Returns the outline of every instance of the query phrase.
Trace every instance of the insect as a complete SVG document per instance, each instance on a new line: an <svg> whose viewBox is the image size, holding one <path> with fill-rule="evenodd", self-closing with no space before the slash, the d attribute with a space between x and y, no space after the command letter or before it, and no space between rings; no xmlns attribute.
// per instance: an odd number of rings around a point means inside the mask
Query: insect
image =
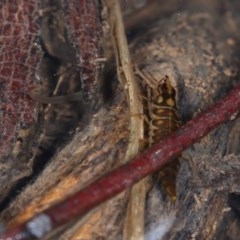
<svg viewBox="0 0 240 240"><path fill-rule="evenodd" d="M172 85L168 76L167 75L158 81L149 73L150 78L146 75L138 70L138 74L143 78L147 85L147 106L149 119L148 130L148 142L149 146L164 139L172 132L179 128L181 124L180 117L178 112L176 96L177 95L176 91ZM178 161L173 161L164 168L157 174L159 177L170 198L174 201L176 200L176 189L175 184L176 180L176 176L179 164Z"/></svg>

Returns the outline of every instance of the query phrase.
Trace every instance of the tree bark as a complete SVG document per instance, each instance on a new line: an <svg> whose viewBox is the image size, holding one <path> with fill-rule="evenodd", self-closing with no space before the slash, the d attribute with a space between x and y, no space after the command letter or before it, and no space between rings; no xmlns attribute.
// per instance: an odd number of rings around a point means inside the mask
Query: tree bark
<svg viewBox="0 0 240 240"><path fill-rule="evenodd" d="M116 159L124 159L129 137L129 118L128 99L125 95L123 87L116 78L113 60L107 61L102 81L97 82L95 77L100 75L101 65L91 62L90 57L98 60L110 55L105 48L105 55L101 55L102 51L98 41L94 39L94 47L87 59L95 69L95 74L87 72L91 78L90 85L86 85L88 101L94 98L94 93L99 99L91 104L85 102L81 95L77 102L71 102L73 94L82 89L78 68L81 43L73 44L79 32L69 33L69 27L75 20L76 13L63 12L64 1L57 1L60 5L50 9L46 0L47 7L42 13L42 23L48 10L52 14L51 19L59 20L60 26L50 29L48 35L41 24L42 50L32 42L28 45L36 48L30 65L33 72L37 71L46 84L39 89L45 91L46 97L67 96L60 99L60 104L39 105L39 122L34 123L33 130L19 149L18 139L20 128L11 128L16 131L1 139L1 176L0 174L2 210L0 218L9 228L20 223L69 196L119 165ZM217 1L195 1L184 1L180 6L174 1L167 7L159 7L163 1L147 1L147 5L130 13L126 11L125 20L128 28L129 44L133 62L140 69L151 73L155 79L161 79L162 74L170 76L172 83L178 90L178 103L183 123L187 121L228 92L238 81L239 52L238 45L240 20L238 14L240 7L237 0L221 4ZM224 124L183 153L180 159L181 165L177 179L177 202L173 205L159 183L153 179L153 185L148 193L147 200L145 226L145 239L164 239L239 239L238 201L229 201L229 193L239 193L239 135L236 129L239 120L233 120ZM85 217L74 221L45 238L53 239L121 239L127 204L127 191L95 209ZM31 12L20 0L17 9L25 8L31 22L35 22L37 5L33 3L35 11ZM103 39L108 39L109 30L105 21L105 27L97 30L97 39L101 38L99 34L104 33ZM0 6L0 12L4 15L12 5L11 1L4 1ZM0 123L0 129L9 128L7 121L7 111L1 106L5 114ZM19 180L30 175L23 188L15 188ZM16 148L12 141L18 146L20 157L17 163L12 156ZM158 7L155 18L151 13L146 14L148 7L152 10L153 3ZM141 89L140 96L145 94L144 85L141 78L136 79ZM106 14L102 5L97 4L97 11L90 13L98 16L101 11ZM141 16L148 24L139 26L137 22L139 11ZM12 100L1 92L1 103ZM35 102L29 98L32 113L36 111ZM2 71L0 81L4 84L8 82ZM71 14L71 20L65 22L61 17L67 18L65 14ZM15 48L21 51L25 47L17 45L23 43L18 41ZM11 67L17 68L13 53L10 61L14 63ZM66 53L58 51L59 43L65 49ZM7 28L7 19L3 18L3 27ZM24 75L28 81L35 76L31 72L31 77ZM3 69L8 66L7 62L3 59ZM92 22L94 30L99 23ZM19 118L19 111L16 107L14 110ZM47 164L41 168L41 160ZM38 71L35 63L40 62ZM37 34L34 27L33 37ZM87 48L92 42L83 46Z"/></svg>

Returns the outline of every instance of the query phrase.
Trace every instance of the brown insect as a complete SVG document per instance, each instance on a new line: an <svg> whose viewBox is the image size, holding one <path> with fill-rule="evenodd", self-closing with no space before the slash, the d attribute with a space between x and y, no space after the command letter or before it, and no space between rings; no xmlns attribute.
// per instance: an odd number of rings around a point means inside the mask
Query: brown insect
<svg viewBox="0 0 240 240"><path fill-rule="evenodd" d="M153 144L162 140L168 136L172 132L179 128L181 124L180 118L178 112L176 96L176 91L171 84L168 76L166 76L159 81L153 78L149 72L151 79L143 73L138 71L138 73L144 80L147 84L147 100L149 120L148 136L148 140L149 146L153 145ZM174 202L176 199L176 185L175 187L176 180L176 176L178 168L179 162L175 160L169 164L158 173L158 175L164 187L171 198Z"/></svg>

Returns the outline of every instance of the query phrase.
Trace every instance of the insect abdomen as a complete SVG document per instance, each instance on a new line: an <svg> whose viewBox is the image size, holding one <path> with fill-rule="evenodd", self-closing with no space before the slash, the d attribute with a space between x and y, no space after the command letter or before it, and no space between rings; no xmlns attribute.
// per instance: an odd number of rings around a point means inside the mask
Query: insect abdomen
<svg viewBox="0 0 240 240"><path fill-rule="evenodd" d="M180 124L180 118L178 112L176 101L176 94L175 90L171 85L168 77L166 76L163 80L158 86L157 91L157 96L151 99L151 101L149 104L150 126L149 127L149 144L151 145L162 140L168 136L172 132L179 128ZM162 169L158 174L163 185L169 195L173 201L176 199L176 176L178 168L179 162L175 160Z"/></svg>
<svg viewBox="0 0 240 240"><path fill-rule="evenodd" d="M153 109L152 112L152 116L150 116L151 120L150 121L149 140L150 145L151 145L165 138L172 132L179 128L180 124L179 118L177 112L177 110L169 107L170 108L162 108L162 106L158 106L158 109Z"/></svg>

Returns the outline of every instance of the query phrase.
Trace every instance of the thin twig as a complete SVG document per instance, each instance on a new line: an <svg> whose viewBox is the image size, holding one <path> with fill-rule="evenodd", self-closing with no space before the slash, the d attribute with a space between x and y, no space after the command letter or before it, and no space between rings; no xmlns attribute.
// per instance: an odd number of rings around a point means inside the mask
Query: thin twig
<svg viewBox="0 0 240 240"><path fill-rule="evenodd" d="M144 138L143 121L143 108L141 100L139 98L139 90L135 80L129 50L124 27L121 9L119 1L111 0L107 0L106 3L109 9L112 40L117 64L118 76L126 92L128 99L130 114L130 133L129 142L125 157L122 162L125 163L137 155L142 151L142 139ZM130 190L127 210L123 235L123 240L144 240L144 221L145 203L147 188L147 179L143 179Z"/></svg>
<svg viewBox="0 0 240 240"><path fill-rule="evenodd" d="M143 112L142 104L138 96L139 91L134 78L134 74L132 69L132 65L129 51L124 29L120 6L118 1L112 0L107 0L106 3L109 8L110 14L110 18L112 33L112 40L115 54L117 62L117 69L119 78L126 92L129 101L130 115L130 137L128 149L125 157L126 161L127 161L134 157L139 151L140 145L140 141L143 137L143 125L141 117Z"/></svg>
<svg viewBox="0 0 240 240"><path fill-rule="evenodd" d="M29 221L6 232L0 235L0 239L4 240L11 239L17 239L21 240L32 239L34 229L42 233L41 237L48 232L86 213L95 207L126 189L130 187L135 183L142 179L149 174L151 174L159 170L181 153L184 150L198 141L207 134L222 123L226 121L240 111L240 85L239 85L226 96L205 111L197 115L194 119L190 121L163 141L154 145L142 154L133 159L131 162L127 163L96 181L91 184L87 187L73 195L64 201L46 210ZM41 221L39 225L37 222L41 216L45 216L45 222ZM28 226L35 226L31 228ZM44 231L41 231L43 227Z"/></svg>

